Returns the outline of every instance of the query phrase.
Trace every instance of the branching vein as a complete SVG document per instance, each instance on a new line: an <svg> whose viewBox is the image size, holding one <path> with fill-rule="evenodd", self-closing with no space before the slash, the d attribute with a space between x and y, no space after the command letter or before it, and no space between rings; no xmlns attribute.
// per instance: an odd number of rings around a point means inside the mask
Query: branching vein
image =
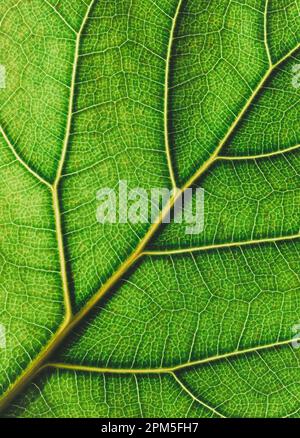
<svg viewBox="0 0 300 438"><path fill-rule="evenodd" d="M171 63L173 43L174 39L174 35L176 27L178 16L179 18L180 9L182 4L182 0L179 0L175 14L174 18L173 18L168 47L167 54L166 62L165 83L164 109L164 123L165 143L169 172L173 188L175 189L177 187L172 162L170 143L169 130L169 84Z"/></svg>
<svg viewBox="0 0 300 438"><path fill-rule="evenodd" d="M265 40L270 66L228 131L211 156L182 187L175 192L169 204L160 214L159 221L151 227L136 249L123 264L76 315L72 315L71 302L68 283L59 198L59 185L66 157L70 137L74 107L76 77L78 66L79 52L82 34L95 0L91 1L76 37L75 49L70 91L66 130L60 159L53 187L35 172L19 157L2 128L1 132L6 142L16 158L25 168L41 182L51 188L53 192L53 202L55 215L56 227L66 308L66 317L63 324L47 346L35 359L29 367L2 398L0 402L0 408L4 408L18 393L45 365L55 350L89 313L100 300L142 255L153 255L162 253L145 251L146 247L177 200L187 188L191 187L211 166L218 159L236 159L232 157L220 157L221 152L260 92L276 68L296 53L300 46L300 43L275 64L272 64L267 38L267 19L268 1L266 1L265 12ZM165 134L165 141L169 170L173 186L177 187L175 179L170 150L170 142L168 130L168 115L170 62L176 25L182 1L180 0L172 23L168 48L165 77L165 105L164 112ZM290 340L266 346L261 346L242 351L234 352L189 363L164 371L173 375L179 385L196 401L202 404L219 416L224 416L199 400L186 388L175 373L185 367L231 357L236 355L271 347L289 344ZM163 252L170 255L179 253L235 246L249 245L257 243L274 242L298 238L298 235L252 241L242 242L234 242L223 245L214 245L184 250L178 250ZM70 365L53 364L51 365L65 368ZM117 370L124 373L129 370ZM259 159L260 155L251 158ZM140 370L144 373L151 370ZM269 153L261 156L271 156ZM244 157L248 159L252 157ZM290 149L295 149L299 146Z"/></svg>

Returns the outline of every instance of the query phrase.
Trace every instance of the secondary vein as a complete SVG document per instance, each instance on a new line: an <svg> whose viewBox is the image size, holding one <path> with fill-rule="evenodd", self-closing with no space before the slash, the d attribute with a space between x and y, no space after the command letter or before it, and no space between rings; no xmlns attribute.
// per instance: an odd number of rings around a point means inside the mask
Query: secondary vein
<svg viewBox="0 0 300 438"><path fill-rule="evenodd" d="M87 10L76 38L74 59L72 72L70 92L68 111L67 118L67 124L61 156L58 166L56 177L54 184L54 186L57 186L61 177L62 171L64 164L68 147L71 130L74 105L75 95L76 79L78 64L80 45L81 38L83 30L87 21L89 14L96 0L92 0Z"/></svg>
<svg viewBox="0 0 300 438"><path fill-rule="evenodd" d="M144 251L140 256L166 256L182 254L186 254L194 252L206 251L213 250L230 248L234 247L238 247L256 245L268 243L273 243L290 240L295 240L300 238L300 234L291 235L278 237L259 239L245 241L233 242L222 243L218 244L206 245L195 247L170 250L155 251L155 250Z"/></svg>
<svg viewBox="0 0 300 438"><path fill-rule="evenodd" d="M266 351L275 348L288 346L296 339L294 338L276 342L247 348L239 350L239 349L233 351L196 360L185 362L181 364L169 367L149 368L116 368L102 367L64 363L60 363L50 362L45 364L43 368L53 368L85 372L115 374L167 374L179 372L196 366L208 364L210 363L237 357L262 351Z"/></svg>
<svg viewBox="0 0 300 438"><path fill-rule="evenodd" d="M268 27L268 14L269 0L264 0L267 2L265 2L264 21L264 42L269 63L270 67L272 66L272 60L270 52L270 50L268 42L268 31L267 33Z"/></svg>
<svg viewBox="0 0 300 438"><path fill-rule="evenodd" d="M75 97L76 79L78 64L80 45L83 30L88 19L92 7L93 7L95 0L92 0L87 10L76 38L75 49L71 81L69 103L65 136L61 156L58 166L56 177L53 186L53 206L55 217L56 231L61 269L61 274L64 294L65 310L65 320L69 323L72 318L72 304L67 272L67 267L64 244L62 223L61 216L59 194L59 185L66 156L69 142L72 124L72 120Z"/></svg>
<svg viewBox="0 0 300 438"><path fill-rule="evenodd" d="M300 149L300 144L297 145L293 146L292 146L279 150L271 152L263 153L263 154L239 156L223 156L219 155L216 159L222 161L240 161L245 160L243 161L250 160L256 160L265 158L269 158L280 155Z"/></svg>
<svg viewBox="0 0 300 438"><path fill-rule="evenodd" d="M169 88L170 72L172 53L174 37L177 22L182 4L182 0L179 0L174 17L173 17L167 52L166 66L165 79L165 85L164 108L164 123L165 145L169 172L173 188L175 189L177 187L176 180L172 163L170 143L169 134Z"/></svg>

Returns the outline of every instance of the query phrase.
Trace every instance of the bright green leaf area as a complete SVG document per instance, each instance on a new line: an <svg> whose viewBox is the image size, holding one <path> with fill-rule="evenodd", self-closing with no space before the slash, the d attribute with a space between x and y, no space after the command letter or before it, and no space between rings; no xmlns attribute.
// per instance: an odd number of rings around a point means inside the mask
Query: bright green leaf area
<svg viewBox="0 0 300 438"><path fill-rule="evenodd" d="M0 71L6 74L0 92L0 408L2 417L300 417L300 355L296 338L300 322L300 0L33 0L29 1L3 0L0 5ZM120 223L100 225L97 221L97 191L102 188L117 189L120 181L127 181L128 189L176 188L172 202L189 187L205 189L204 230L199 234L186 234L186 223L162 224L163 215L154 223Z"/></svg>

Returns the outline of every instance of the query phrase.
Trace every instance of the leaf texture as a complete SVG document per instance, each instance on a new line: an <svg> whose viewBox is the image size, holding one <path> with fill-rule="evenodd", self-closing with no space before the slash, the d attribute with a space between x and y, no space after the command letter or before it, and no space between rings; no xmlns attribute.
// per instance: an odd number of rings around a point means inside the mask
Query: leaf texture
<svg viewBox="0 0 300 438"><path fill-rule="evenodd" d="M300 402L298 393L300 353L294 341L300 313L300 255L299 238L300 198L300 89L295 81L296 68L300 65L300 0L269 0L3 0L0 6L0 65L5 66L5 88L0 89L0 303L0 324L5 330L6 346L0 349L0 406L3 417L299 417ZM128 188L141 187L149 195L151 188L174 188L170 206L163 206L155 223L121 223L100 225L96 219L97 191L104 187L117 188L121 181L127 181ZM182 192L191 187L205 189L204 232L189 235L185 233L186 223L161 223Z"/></svg>

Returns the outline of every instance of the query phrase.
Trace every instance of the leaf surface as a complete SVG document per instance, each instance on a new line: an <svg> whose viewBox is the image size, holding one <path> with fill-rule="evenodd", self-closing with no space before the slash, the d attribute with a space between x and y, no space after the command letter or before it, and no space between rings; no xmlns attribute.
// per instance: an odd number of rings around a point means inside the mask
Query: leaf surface
<svg viewBox="0 0 300 438"><path fill-rule="evenodd" d="M300 64L300 1L277 0L163 0L122 0L43 0L19 1L5 0L0 4L0 64L5 67L5 87L0 90L0 230L0 325L7 344L0 351L0 406L5 417L298 417L299 352L295 340L300 313L299 250L300 186L300 89L297 85L297 69ZM105 187L117 189L121 180L127 182L128 190L138 187L148 196L152 188L174 188L171 204L189 187L205 189L204 230L198 234L186 234L186 223L161 224L171 206L162 206L156 222L99 224L96 217L98 190Z"/></svg>

